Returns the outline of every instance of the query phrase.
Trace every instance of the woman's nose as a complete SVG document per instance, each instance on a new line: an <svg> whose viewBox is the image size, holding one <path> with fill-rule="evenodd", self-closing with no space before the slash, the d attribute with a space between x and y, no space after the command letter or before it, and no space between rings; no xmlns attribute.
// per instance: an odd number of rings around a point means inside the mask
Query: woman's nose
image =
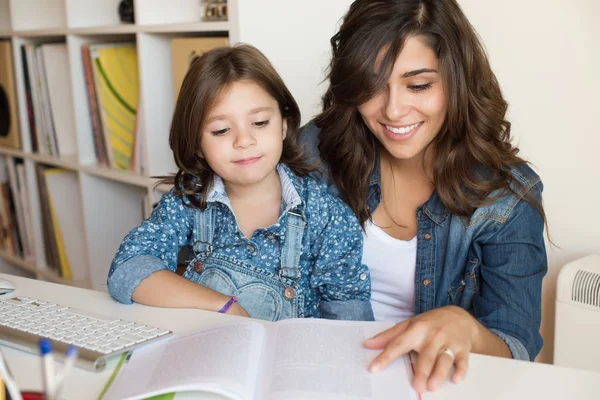
<svg viewBox="0 0 600 400"><path fill-rule="evenodd" d="M389 88L384 110L386 118L390 121L399 121L410 112L411 105L408 102L407 96L400 93L400 90L392 88Z"/></svg>

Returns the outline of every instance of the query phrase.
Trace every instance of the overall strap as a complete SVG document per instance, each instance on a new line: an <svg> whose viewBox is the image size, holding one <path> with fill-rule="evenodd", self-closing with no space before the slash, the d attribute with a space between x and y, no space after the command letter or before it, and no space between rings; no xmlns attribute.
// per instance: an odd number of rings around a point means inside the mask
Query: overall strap
<svg viewBox="0 0 600 400"><path fill-rule="evenodd" d="M297 209L292 209L287 212L287 226L284 245L282 249L281 260L281 267L279 273L281 278L288 279L293 283L298 282L301 277L299 266L299 262L301 254L302 244L303 237L306 225L306 222L304 218Z"/></svg>
<svg viewBox="0 0 600 400"><path fill-rule="evenodd" d="M205 259L212 253L213 247L212 243L214 230L213 206L209 205L204 211L197 210L196 215L196 222L197 228L194 239L193 250L196 255L203 255Z"/></svg>

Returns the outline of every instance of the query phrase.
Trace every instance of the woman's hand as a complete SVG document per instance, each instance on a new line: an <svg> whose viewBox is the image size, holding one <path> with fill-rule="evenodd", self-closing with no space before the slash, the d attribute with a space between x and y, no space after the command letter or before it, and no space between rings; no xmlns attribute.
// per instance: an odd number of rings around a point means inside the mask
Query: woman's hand
<svg viewBox="0 0 600 400"><path fill-rule="evenodd" d="M417 392L434 391L441 387L452 366L456 364L456 369L452 377L453 383L460 383L464 378L468 368L468 357L478 337L480 324L466 311L461 308L453 306L446 306L421 314L399 324L365 341L365 347L372 349L385 349L372 363L369 368L371 372L381 371L397 358L413 350L419 354L415 369L413 386Z"/></svg>
<svg viewBox="0 0 600 400"><path fill-rule="evenodd" d="M230 308L228 309L227 314L245 317L250 317L248 313L246 311L240 304L236 302L237 303L232 304Z"/></svg>

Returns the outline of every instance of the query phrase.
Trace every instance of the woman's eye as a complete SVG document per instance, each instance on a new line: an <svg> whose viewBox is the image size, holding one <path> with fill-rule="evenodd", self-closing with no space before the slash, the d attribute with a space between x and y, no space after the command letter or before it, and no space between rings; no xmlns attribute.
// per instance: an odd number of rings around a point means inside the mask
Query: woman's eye
<svg viewBox="0 0 600 400"><path fill-rule="evenodd" d="M414 92L421 92L431 88L432 84L430 83L426 84L418 85L412 85L408 86L409 89Z"/></svg>
<svg viewBox="0 0 600 400"><path fill-rule="evenodd" d="M220 136L226 133L229 129L230 128L226 128L224 129L213 131L211 131L212 135L216 136Z"/></svg>
<svg viewBox="0 0 600 400"><path fill-rule="evenodd" d="M264 127L268 125L270 121L268 120L264 120L266 121L262 121L254 122L253 125L259 127Z"/></svg>

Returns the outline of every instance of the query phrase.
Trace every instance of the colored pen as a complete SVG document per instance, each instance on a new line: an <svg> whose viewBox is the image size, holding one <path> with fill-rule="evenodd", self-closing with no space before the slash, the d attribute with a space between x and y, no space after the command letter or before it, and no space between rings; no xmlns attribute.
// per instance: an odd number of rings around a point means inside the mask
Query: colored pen
<svg viewBox="0 0 600 400"><path fill-rule="evenodd" d="M64 366L57 380L56 385L55 393L54 395L54 399L59 399L61 393L64 386L64 381L66 377L69 373L73 367L76 361L78 354L78 350L74 345L70 345L66 352L66 357L65 361Z"/></svg>
<svg viewBox="0 0 600 400"><path fill-rule="evenodd" d="M54 379L55 381L54 368L54 361L52 351L52 342L48 339L44 338L40 340L40 351L42 359L43 374L44 382L45 398L48 400L53 400L54 390L55 386Z"/></svg>

